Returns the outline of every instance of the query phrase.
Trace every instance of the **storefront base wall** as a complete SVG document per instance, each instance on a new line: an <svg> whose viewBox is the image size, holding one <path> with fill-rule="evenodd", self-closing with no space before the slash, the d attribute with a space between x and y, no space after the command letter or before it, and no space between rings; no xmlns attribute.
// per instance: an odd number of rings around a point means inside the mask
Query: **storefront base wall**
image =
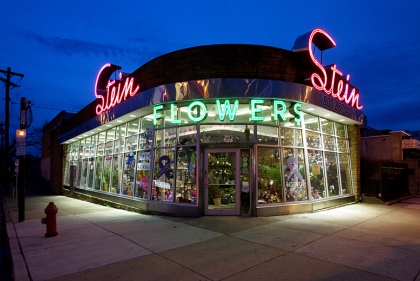
<svg viewBox="0 0 420 281"><path fill-rule="evenodd" d="M69 188L63 187L63 195L85 201L106 206L110 206L114 208L147 214L157 214L187 217L198 217L202 216L199 211L198 207L194 205L182 204L170 204L162 202L150 201L143 201L131 199L91 190L77 188L76 187L72 197ZM256 208L256 216L261 217L283 215L300 213L311 212L356 202L355 196L348 196L324 201L311 203L311 202L295 204L279 205L261 206Z"/></svg>
<svg viewBox="0 0 420 281"><path fill-rule="evenodd" d="M113 195L109 195L106 193L88 190L79 188L76 187L72 197L70 191L70 190L64 187L63 190L63 195L85 201L93 203L130 211L147 214L163 214L175 216L192 217L200 217L198 207L194 205L182 204L170 204L162 202L135 200Z"/></svg>
<svg viewBox="0 0 420 281"><path fill-rule="evenodd" d="M345 196L347 197L342 197L326 201L318 202L311 203L311 202L295 204L281 205L269 206L257 207L257 217L271 216L292 214L317 211L322 209L334 207L346 204L355 202L355 196Z"/></svg>

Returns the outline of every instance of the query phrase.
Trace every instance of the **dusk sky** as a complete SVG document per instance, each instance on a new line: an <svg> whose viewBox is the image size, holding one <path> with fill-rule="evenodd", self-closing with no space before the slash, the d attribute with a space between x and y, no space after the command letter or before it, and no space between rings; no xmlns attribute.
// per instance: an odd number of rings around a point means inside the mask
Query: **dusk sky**
<svg viewBox="0 0 420 281"><path fill-rule="evenodd" d="M246 1L187 1L183 0L171 1L19 1L2 1L0 12L0 69L5 70L10 66L12 71L24 74L24 78L12 77L12 82L19 84L21 88L14 88L9 95L14 103L11 112L11 132L18 128L19 120L19 102L21 97L27 97L32 103L34 126L40 126L46 121L51 121L61 109L71 112L77 112L95 99L93 90L97 73L107 61L122 66L122 72L132 72L148 61L166 53L193 46L234 43L264 45L291 50L297 37L316 28L322 28L330 34L338 46L323 52L323 65L336 63L339 70L352 76L350 82L360 90L360 102L368 119L368 125L377 129L406 130L420 130L420 80L418 72L420 61L420 0L387 1L354 0L350 1ZM4 122L5 111L4 102L5 91L4 84L0 82L0 122Z"/></svg>

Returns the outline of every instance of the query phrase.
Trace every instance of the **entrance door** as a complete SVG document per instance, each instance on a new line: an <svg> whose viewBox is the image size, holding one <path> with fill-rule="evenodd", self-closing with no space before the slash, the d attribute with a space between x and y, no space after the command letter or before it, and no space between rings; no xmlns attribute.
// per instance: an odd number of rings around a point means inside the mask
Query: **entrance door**
<svg viewBox="0 0 420 281"><path fill-rule="evenodd" d="M204 185L205 215L240 215L240 192L240 149L222 149L210 148L205 150Z"/></svg>

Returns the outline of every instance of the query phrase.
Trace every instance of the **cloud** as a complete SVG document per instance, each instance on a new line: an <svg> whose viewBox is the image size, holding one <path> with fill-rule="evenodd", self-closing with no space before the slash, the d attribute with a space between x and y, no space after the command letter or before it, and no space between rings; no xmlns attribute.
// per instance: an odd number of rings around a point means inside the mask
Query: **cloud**
<svg viewBox="0 0 420 281"><path fill-rule="evenodd" d="M169 42L167 41L156 39L151 38L135 37L128 37L127 40L130 41L140 43L158 43L169 44Z"/></svg>
<svg viewBox="0 0 420 281"><path fill-rule="evenodd" d="M58 54L68 56L78 55L89 56L96 55L96 56L114 59L117 57L138 61L146 61L162 54L161 52L144 50L133 48L127 48L119 46L97 43L88 41L57 37L49 37L27 31L23 34L31 40L32 40ZM140 38L136 41L140 40Z"/></svg>

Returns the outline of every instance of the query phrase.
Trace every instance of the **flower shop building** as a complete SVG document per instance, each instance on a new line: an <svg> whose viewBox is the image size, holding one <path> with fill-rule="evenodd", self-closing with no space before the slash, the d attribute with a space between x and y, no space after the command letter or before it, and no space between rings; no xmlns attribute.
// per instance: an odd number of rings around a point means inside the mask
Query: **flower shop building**
<svg viewBox="0 0 420 281"><path fill-rule="evenodd" d="M363 115L358 89L350 84L348 75L343 75L337 65L323 66L313 50L323 51L335 46L334 40L324 30L316 29L297 38L292 51L263 46L235 44L200 46L172 52L153 59L129 75L121 71L121 67L106 63L97 75L94 94L97 99L63 124L58 138L62 149L62 172L52 176L60 176L64 193L92 198L139 209L143 211L188 216L217 215L237 215L266 216L310 211L357 201L359 186L359 128Z"/></svg>

